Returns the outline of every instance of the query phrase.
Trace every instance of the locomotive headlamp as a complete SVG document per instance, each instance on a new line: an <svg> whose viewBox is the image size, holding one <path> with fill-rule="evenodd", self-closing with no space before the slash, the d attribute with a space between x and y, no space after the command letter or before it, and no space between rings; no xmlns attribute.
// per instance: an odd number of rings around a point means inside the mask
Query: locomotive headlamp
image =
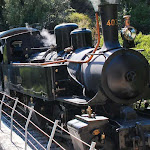
<svg viewBox="0 0 150 150"><path fill-rule="evenodd" d="M125 20L125 26L126 27L122 28L121 32L125 39L129 41L133 41L135 39L136 35L136 29L134 27L130 26L130 17L132 16L129 15L127 15L123 17Z"/></svg>
<svg viewBox="0 0 150 150"><path fill-rule="evenodd" d="M136 35L136 31L134 27L130 26L122 28L121 32L125 39L129 41L133 41L135 39Z"/></svg>

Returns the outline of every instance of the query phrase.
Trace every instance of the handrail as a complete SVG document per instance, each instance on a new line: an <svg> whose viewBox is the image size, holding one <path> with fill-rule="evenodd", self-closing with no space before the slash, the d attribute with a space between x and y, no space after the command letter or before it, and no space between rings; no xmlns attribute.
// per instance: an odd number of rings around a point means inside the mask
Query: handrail
<svg viewBox="0 0 150 150"><path fill-rule="evenodd" d="M28 131L27 134L28 134L33 137L32 138L33 140L36 141L36 143L38 143L38 145L40 145L41 147L43 147ZM15 119L12 119L22 129L25 131L26 129L20 125ZM22 133L15 127L15 125L12 126L25 138L25 135ZM8 117L11 119L11 116L9 114L2 110L2 112ZM13 108L6 104L5 102L3 102L4 105L9 106L9 108ZM15 110L16 112L19 112ZM20 113L18 113L19 115ZM12 123L10 122L10 124ZM22 113L21 116L22 116ZM0 100L1 101L1 100ZM12 129L12 128L11 128ZM11 131L12 132L12 131ZM11 135L12 136L12 135ZM12 138L12 137L11 137ZM29 141L29 140L28 141Z"/></svg>
<svg viewBox="0 0 150 150"><path fill-rule="evenodd" d="M44 116L32 108L26 105L20 101L19 101L18 97L17 99L10 96L2 92L0 92L3 96L2 100L0 100L0 114L4 113L6 115L11 119L11 133L12 133L13 127L22 135L23 134L19 131L18 130L20 129L16 129L16 126L12 123L14 122L21 128L25 131L25 135L23 135L25 138L25 150L27 149L27 142L29 142L36 150L36 148L32 142L28 139L27 135L30 135L34 140L41 148L46 150L46 148L44 148L42 144L41 144L26 130L28 130L28 126L29 122L31 124L39 131L44 135L49 138L49 141L47 145L47 150L51 150L50 149L52 142L52 141L58 146L62 149L65 150L65 148L55 140L54 139L54 135L57 127L61 129L63 131L71 136L80 142L89 147L90 150L95 150L95 144L93 141L90 146L89 144L76 137L72 134L59 125L58 124L58 120L53 121ZM41 129L34 123L30 120L32 115L32 111L33 112L40 116L44 119L48 121L50 123L54 124L51 134L51 136L49 135ZM26 117L22 114L16 110L16 106L17 104L21 104L22 105L28 109L30 113L29 113L28 117ZM26 120L26 124L25 128L18 123L13 117L14 112L15 112L19 115L24 119ZM14 101L14 106L12 107L8 105L8 104L4 102L4 100L6 97ZM7 114L2 108L3 105L7 106L8 108L12 110L11 115ZM1 115L0 117L0 128L1 126ZM12 138L12 134L11 135L11 140ZM1 127L0 129L1 131Z"/></svg>
<svg viewBox="0 0 150 150"><path fill-rule="evenodd" d="M5 95L3 95L3 97L1 101L0 110L0 120L1 120L2 114L2 107L5 97ZM1 129L1 121L0 122L0 131Z"/></svg>
<svg viewBox="0 0 150 150"><path fill-rule="evenodd" d="M25 135L14 125L13 126L25 139ZM35 150L38 150L31 142L30 140L27 141L33 146ZM16 124L20 126L21 128L25 130L19 123L14 120ZM2 111L6 116L10 117L10 115L9 115L5 112L2 110ZM5 121L8 121L5 117L3 118L7 120ZM34 137L32 138L35 140L36 140ZM30 133L29 134L31 137ZM9 123L10 123L10 122L9 121ZM38 141L37 142L38 144Z"/></svg>
<svg viewBox="0 0 150 150"><path fill-rule="evenodd" d="M17 98L12 109L11 116L11 140L12 142L12 137L13 125L13 116L18 102L18 98Z"/></svg>

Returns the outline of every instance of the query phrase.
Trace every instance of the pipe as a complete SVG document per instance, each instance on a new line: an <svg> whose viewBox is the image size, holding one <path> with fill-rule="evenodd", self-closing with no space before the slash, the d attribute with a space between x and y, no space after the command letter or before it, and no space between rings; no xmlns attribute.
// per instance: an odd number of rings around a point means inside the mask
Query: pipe
<svg viewBox="0 0 150 150"><path fill-rule="evenodd" d="M96 12L95 16L96 14L96 25L98 37L96 46L94 50L91 52L94 54L97 50L100 44L100 37L99 24L98 13ZM86 63L90 62L90 61L93 57L93 56L92 54L89 59L85 61L75 61L69 60L66 62L79 63Z"/></svg>
<svg viewBox="0 0 150 150"><path fill-rule="evenodd" d="M42 66L52 64L62 63L66 62L77 63L86 63L90 62L93 57L93 56L92 54L89 59L85 61L75 61L67 59L59 60L60 61L55 61L43 63L13 63L13 65L20 66L21 65L25 65L38 66ZM94 50L91 52L94 54L97 50L100 44L100 37L99 24L98 13L96 12L95 16L96 14L96 25L98 37L96 46Z"/></svg>

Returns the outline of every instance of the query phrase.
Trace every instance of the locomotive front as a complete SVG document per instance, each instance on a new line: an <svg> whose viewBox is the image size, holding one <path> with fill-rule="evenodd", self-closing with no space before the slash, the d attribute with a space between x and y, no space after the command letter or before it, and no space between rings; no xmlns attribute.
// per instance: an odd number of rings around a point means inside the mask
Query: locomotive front
<svg viewBox="0 0 150 150"><path fill-rule="evenodd" d="M88 60L88 57L93 56L91 61L88 63L74 63L70 62L68 66L69 73L73 78L82 84L85 89L85 95L92 98L96 93L100 92L104 95L103 100L100 96L98 101L103 101L109 99L117 103L123 104L127 104L135 102L143 97L145 91L149 85L149 68L148 63L144 56L138 52L134 50L125 48L120 46L118 39L118 30L117 7L118 1L107 1L103 2L100 2L99 6L102 24L102 28L104 40L103 48L97 50L96 53L92 53L94 49L87 49L87 45L85 49L81 48L77 49L73 55L69 59L73 60L84 61ZM73 41L77 39L72 39L73 43L78 43ZM77 47L74 44L73 47ZM86 57L85 55L86 52Z"/></svg>
<svg viewBox="0 0 150 150"><path fill-rule="evenodd" d="M101 0L97 1L92 1L96 7L96 11L100 10L104 43L102 48L96 50L88 46L79 46L69 58L68 71L71 77L83 86L83 92L85 96L90 98L88 104L92 106L98 115L104 115L102 116L98 116L91 118L91 114L89 115L89 119L87 115L77 115L75 119L68 122L68 128L70 132L78 136L85 141L96 141L97 145L100 148L113 150L116 149L121 150L125 149L130 150L134 149L141 150L148 150L150 147L150 120L137 115L136 111L129 105L143 98L147 97L146 91L149 89L149 65L147 61L143 55L139 52L130 48L125 46L121 47L118 40L118 27L117 10L118 0L106 0L102 1ZM78 141L72 139L75 149L86 149L83 145L78 143ZM130 43L132 39L132 32L130 28L135 29L127 26L128 35L127 36L131 37L130 40L127 37L125 42ZM72 43L76 43L76 38L72 39ZM91 111L90 106L87 110L89 114ZM71 35L75 33L72 31ZM71 45L75 48L77 46ZM96 2L99 4L96 6ZM91 58L89 62L87 61Z"/></svg>

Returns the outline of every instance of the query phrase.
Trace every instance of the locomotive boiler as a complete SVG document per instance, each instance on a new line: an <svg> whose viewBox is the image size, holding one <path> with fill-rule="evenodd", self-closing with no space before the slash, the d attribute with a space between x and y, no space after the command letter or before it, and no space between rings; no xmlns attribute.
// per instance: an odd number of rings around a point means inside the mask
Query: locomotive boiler
<svg viewBox="0 0 150 150"><path fill-rule="evenodd" d="M150 98L149 91L149 87L150 83L149 78L149 64L143 55L139 52L130 48L126 44L122 47L118 40L118 25L117 12L118 0L99 0L96 6L96 14L98 41L95 47L93 47L91 30L85 28L79 29L77 24L73 23L66 23L58 25L54 28L54 33L56 37L57 46L44 47L43 38L38 30L34 30L27 32L19 33L11 35L7 32L8 36L1 37L0 41L2 54L1 63L1 90L14 97L18 97L26 104L30 106L32 104L36 110L43 114L47 115L51 119L59 119L62 126L67 127L70 132L87 143L96 142L97 149L114 150L146 150L150 149L150 126L149 111L146 106L144 111L134 110L132 104L139 100ZM125 41L129 46L133 39L135 30L129 23L129 19L127 19L125 28L123 28L122 35ZM99 47L100 39L98 12L101 18L104 42L102 48ZM75 150L83 150L88 148L72 138L72 142ZM38 116L34 116L33 119L39 126L46 124ZM22 110L26 113L27 110ZM87 114L85 111L87 108Z"/></svg>

